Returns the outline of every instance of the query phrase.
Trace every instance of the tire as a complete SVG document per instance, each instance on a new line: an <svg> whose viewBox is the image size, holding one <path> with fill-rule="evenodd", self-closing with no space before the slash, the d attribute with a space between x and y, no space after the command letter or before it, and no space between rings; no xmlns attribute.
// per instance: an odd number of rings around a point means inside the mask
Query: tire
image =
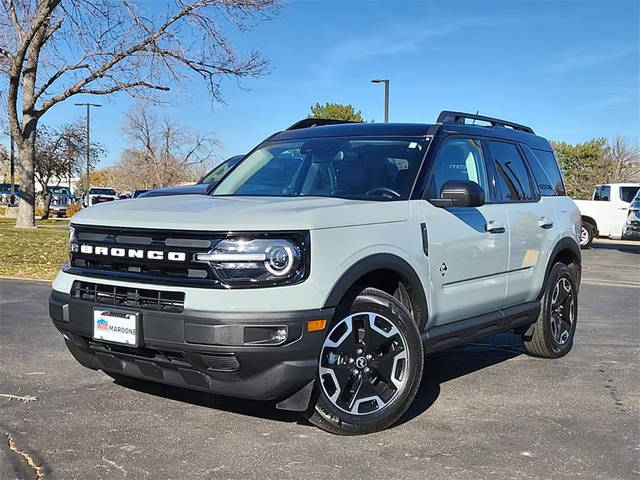
<svg viewBox="0 0 640 480"><path fill-rule="evenodd" d="M590 248L595 234L595 228L591 224L587 223L583 223L582 225L580 241L580 249L586 249Z"/></svg>
<svg viewBox="0 0 640 480"><path fill-rule="evenodd" d="M525 347L528 353L534 356L546 358L558 358L567 354L572 348L577 321L578 309L578 290L573 276L570 269L562 263L555 263L549 275L541 302L541 310L538 318L523 337Z"/></svg>
<svg viewBox="0 0 640 480"><path fill-rule="evenodd" d="M354 435L376 432L384 429L396 422L406 411L414 399L421 381L424 361L423 347L417 327L407 309L395 298L380 290L368 288L360 293L350 305L340 305L321 349L315 394L306 417L311 423L328 432L343 435Z"/></svg>

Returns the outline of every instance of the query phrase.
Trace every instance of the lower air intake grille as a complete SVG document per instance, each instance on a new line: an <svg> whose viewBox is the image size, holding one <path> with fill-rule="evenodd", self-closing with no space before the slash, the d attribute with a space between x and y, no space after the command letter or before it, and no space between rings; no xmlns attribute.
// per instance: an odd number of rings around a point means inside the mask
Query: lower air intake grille
<svg viewBox="0 0 640 480"><path fill-rule="evenodd" d="M185 295L183 292L174 292L109 285L80 281L74 281L71 291L71 297L84 301L105 304L116 306L137 308L145 310L152 310L179 313L183 312Z"/></svg>

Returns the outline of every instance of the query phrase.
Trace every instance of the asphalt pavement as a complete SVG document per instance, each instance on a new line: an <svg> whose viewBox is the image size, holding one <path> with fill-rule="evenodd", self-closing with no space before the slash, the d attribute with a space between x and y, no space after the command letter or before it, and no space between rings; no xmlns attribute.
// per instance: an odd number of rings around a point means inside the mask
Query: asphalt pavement
<svg viewBox="0 0 640 480"><path fill-rule="evenodd" d="M85 369L74 361L47 315L48 283L0 279L0 479L28 478L61 479L308 479L312 478L419 479L640 479L640 244L599 242L583 254L584 279L580 294L579 319L574 348L568 356L554 361L526 356L520 338L510 334L497 335L426 358L424 381L414 404L399 424L383 432L359 437L332 436L300 420L296 413L278 411L270 404L223 398L145 383L118 384L105 374Z"/></svg>

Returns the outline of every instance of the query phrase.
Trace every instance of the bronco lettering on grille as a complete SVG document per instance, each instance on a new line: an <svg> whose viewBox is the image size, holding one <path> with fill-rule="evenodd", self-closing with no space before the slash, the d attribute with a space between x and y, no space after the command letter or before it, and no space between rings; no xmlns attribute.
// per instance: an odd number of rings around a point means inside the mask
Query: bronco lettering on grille
<svg viewBox="0 0 640 480"><path fill-rule="evenodd" d="M98 256L106 256L136 259L165 260L176 262L186 262L186 252L181 252L171 251L165 252L157 250L149 250L128 248L96 246L83 244L79 246L80 253Z"/></svg>

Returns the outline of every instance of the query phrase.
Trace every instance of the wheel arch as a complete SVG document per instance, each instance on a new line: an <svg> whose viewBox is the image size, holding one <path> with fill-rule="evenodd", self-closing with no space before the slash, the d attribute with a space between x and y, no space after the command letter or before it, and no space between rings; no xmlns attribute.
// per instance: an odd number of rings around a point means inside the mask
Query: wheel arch
<svg viewBox="0 0 640 480"><path fill-rule="evenodd" d="M564 237L556 244L551 253L546 268L543 285L538 297L539 300L544 293L550 272L554 265L559 262L563 263L572 269L576 283L579 289L581 274L581 251L577 242L572 238L568 237Z"/></svg>
<svg viewBox="0 0 640 480"><path fill-rule="evenodd" d="M593 227L594 231L594 236L598 237L598 228L596 220L592 217L588 215L581 215L582 222L590 224Z"/></svg>
<svg viewBox="0 0 640 480"><path fill-rule="evenodd" d="M346 270L334 285L326 299L323 307L337 307L347 296L356 296L365 288L369 287L378 288L396 297L412 314L414 320L420 332L425 331L428 315L428 307L426 295L420 278L411 265L404 259L394 254L382 253L368 256L358 261ZM395 294L400 287L405 289L407 297L399 298Z"/></svg>

